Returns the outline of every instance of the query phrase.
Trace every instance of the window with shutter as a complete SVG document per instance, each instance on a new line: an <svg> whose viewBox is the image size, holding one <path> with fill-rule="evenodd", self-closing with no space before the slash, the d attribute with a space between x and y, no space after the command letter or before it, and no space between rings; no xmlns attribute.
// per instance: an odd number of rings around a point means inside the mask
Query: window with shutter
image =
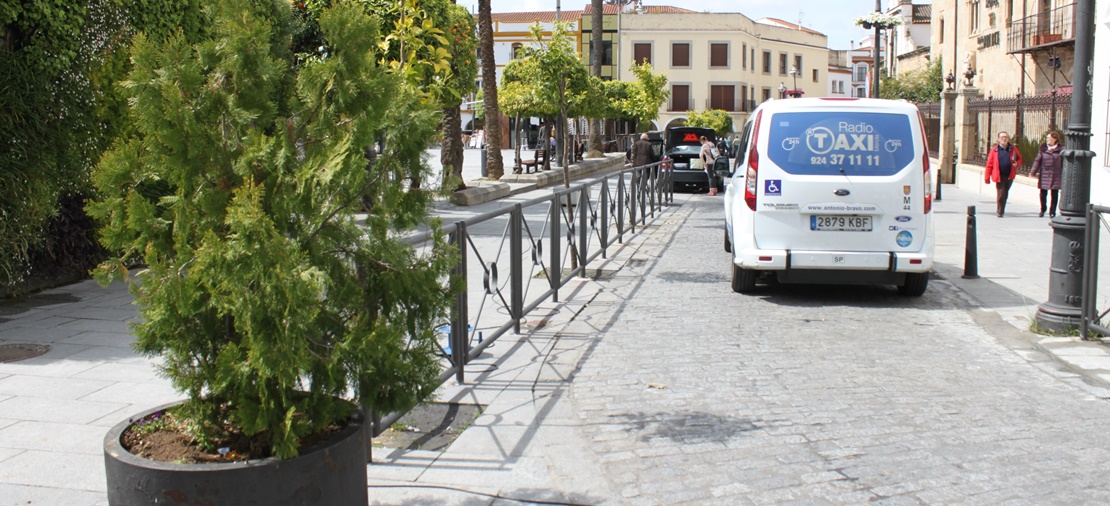
<svg viewBox="0 0 1110 506"><path fill-rule="evenodd" d="M735 104L735 85L712 85L710 88L710 109L727 111L731 112L737 110Z"/></svg>
<svg viewBox="0 0 1110 506"><path fill-rule="evenodd" d="M690 43L673 43L671 46L671 67L683 67L687 68L690 67Z"/></svg>
<svg viewBox="0 0 1110 506"><path fill-rule="evenodd" d="M651 49L652 47L650 43L635 43L633 46L633 62L638 65L644 63L652 63L651 58Z"/></svg>
<svg viewBox="0 0 1110 506"><path fill-rule="evenodd" d="M670 111L686 111L690 109L690 98L689 85L680 85L676 84L671 86L671 96Z"/></svg>
<svg viewBox="0 0 1110 506"><path fill-rule="evenodd" d="M718 67L723 68L729 66L728 57L728 43L710 43L710 67Z"/></svg>

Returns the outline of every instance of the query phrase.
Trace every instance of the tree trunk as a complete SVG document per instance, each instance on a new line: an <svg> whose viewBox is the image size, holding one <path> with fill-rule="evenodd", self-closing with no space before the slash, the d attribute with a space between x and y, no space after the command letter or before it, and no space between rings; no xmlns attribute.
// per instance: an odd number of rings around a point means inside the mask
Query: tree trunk
<svg viewBox="0 0 1110 506"><path fill-rule="evenodd" d="M504 167L501 152L502 143L501 136L501 114L498 107L496 69L493 47L491 8L491 0L479 0L479 29L482 72L482 83L484 96L486 148L487 156L487 171L488 177L494 180L499 180L504 174Z"/></svg>
<svg viewBox="0 0 1110 506"><path fill-rule="evenodd" d="M441 175L442 187L447 188L449 184L454 184L454 191L465 189L466 185L462 178L462 170L464 155L464 149L462 142L460 103L453 106L448 106L443 109L443 122L442 126L443 138L441 149L441 160L442 170Z"/></svg>
<svg viewBox="0 0 1110 506"><path fill-rule="evenodd" d="M518 112L515 116L515 121L514 123L517 134L517 141L515 144L514 161L513 174L519 174L523 172L521 154L521 147L523 142L524 130L521 124L521 116Z"/></svg>
<svg viewBox="0 0 1110 506"><path fill-rule="evenodd" d="M592 74L600 79L602 68L602 62L604 54L603 41L603 0L591 0L592 18L592 30L591 34L592 46L592 55L593 61L592 70ZM592 119L590 122L589 151L603 152L602 139L602 119Z"/></svg>

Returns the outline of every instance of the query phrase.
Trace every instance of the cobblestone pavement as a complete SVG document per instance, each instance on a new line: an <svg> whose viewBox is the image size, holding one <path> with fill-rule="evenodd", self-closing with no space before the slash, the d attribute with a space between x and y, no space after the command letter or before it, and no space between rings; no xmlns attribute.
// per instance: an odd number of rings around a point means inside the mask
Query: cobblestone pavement
<svg viewBox="0 0 1110 506"><path fill-rule="evenodd" d="M622 269L612 281L630 295L574 377L569 396L580 428L619 504L719 503L724 504L840 504L874 502L886 504L1066 504L1110 502L1110 487L1103 478L1110 469L1110 435L1096 428L1110 416L1110 407L1097 388L1077 388L1075 379L1011 333L1017 330L980 308L943 279L934 279L924 298L902 298L890 287L766 286L750 297L733 293L728 282L728 254L722 252L719 199L692 198L662 224L675 232L656 258L644 263L644 270Z"/></svg>

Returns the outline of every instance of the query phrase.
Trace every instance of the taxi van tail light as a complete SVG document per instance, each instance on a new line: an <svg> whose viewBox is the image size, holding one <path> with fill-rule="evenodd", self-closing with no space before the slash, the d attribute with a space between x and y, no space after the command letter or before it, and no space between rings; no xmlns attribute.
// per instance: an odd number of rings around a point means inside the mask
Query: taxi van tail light
<svg viewBox="0 0 1110 506"><path fill-rule="evenodd" d="M923 173L923 194L924 198L923 207L923 213L928 215L931 211L933 196L932 179L930 176L930 170L928 144L923 119L919 110L918 114L919 118L919 124L921 132L921 142L923 149L922 159Z"/></svg>
<svg viewBox="0 0 1110 506"><path fill-rule="evenodd" d="M746 204L752 212L756 210L757 180L759 160L759 156L757 148L762 112L761 110L756 118L754 126L754 131L747 159L747 169L745 177L745 190L744 199Z"/></svg>

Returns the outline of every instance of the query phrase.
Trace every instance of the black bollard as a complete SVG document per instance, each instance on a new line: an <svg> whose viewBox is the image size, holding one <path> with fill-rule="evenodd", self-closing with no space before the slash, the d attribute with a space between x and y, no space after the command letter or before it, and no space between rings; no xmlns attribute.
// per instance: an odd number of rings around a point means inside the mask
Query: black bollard
<svg viewBox="0 0 1110 506"><path fill-rule="evenodd" d="M965 255L965 264L963 278L970 279L978 279L977 268L977 251L976 228L976 206L968 206L967 215L967 225Z"/></svg>
<svg viewBox="0 0 1110 506"><path fill-rule="evenodd" d="M934 201L942 201L942 170L939 166L937 172L935 195L934 193Z"/></svg>

